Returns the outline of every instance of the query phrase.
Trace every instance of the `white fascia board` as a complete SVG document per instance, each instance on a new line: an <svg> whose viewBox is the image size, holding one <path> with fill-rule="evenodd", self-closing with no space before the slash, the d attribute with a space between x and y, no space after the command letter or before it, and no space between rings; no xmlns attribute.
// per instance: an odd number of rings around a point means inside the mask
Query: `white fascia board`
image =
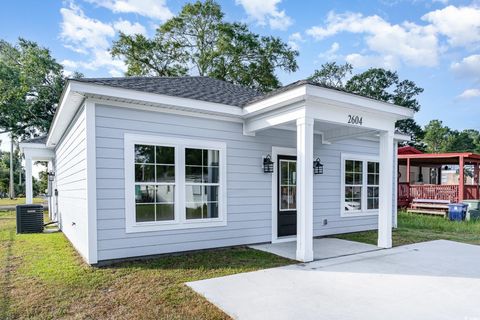
<svg viewBox="0 0 480 320"><path fill-rule="evenodd" d="M157 105L174 109L216 115L241 119L244 113L241 107L192 99L176 97L127 89L80 82L81 81L69 80L62 94L60 102L49 133L46 145L49 147L54 147L61 137L78 110L84 101L86 97L92 96L105 97L108 102L108 98L116 100L136 101L144 105Z"/></svg>
<svg viewBox="0 0 480 320"><path fill-rule="evenodd" d="M24 149L47 149L47 148L46 144L40 143L20 143L19 146L21 151L23 152Z"/></svg>
<svg viewBox="0 0 480 320"><path fill-rule="evenodd" d="M121 99L139 101L143 103L147 103L170 106L173 108L181 108L179 109L198 111L240 117L243 115L243 111L241 107L233 106L225 104L204 101L193 99L177 97L155 93L151 93L122 88L118 88L102 85L93 84L71 81L72 91L86 94L110 97L117 99Z"/></svg>
<svg viewBox="0 0 480 320"><path fill-rule="evenodd" d="M323 88L311 85L307 85L307 95L311 100L324 101L335 105L352 108L361 108L365 111L382 113L398 120L410 118L414 117L414 111L411 109L384 102L350 93L340 91L331 89Z"/></svg>
<svg viewBox="0 0 480 320"><path fill-rule="evenodd" d="M411 136L406 134L396 133L394 135L394 140L399 141L404 141L408 142L411 141Z"/></svg>
<svg viewBox="0 0 480 320"><path fill-rule="evenodd" d="M258 114L267 112L272 110L278 108L295 103L301 101L305 100L306 96L306 87L307 86L303 85L272 96L268 98L246 106L244 108L244 116L247 118Z"/></svg>

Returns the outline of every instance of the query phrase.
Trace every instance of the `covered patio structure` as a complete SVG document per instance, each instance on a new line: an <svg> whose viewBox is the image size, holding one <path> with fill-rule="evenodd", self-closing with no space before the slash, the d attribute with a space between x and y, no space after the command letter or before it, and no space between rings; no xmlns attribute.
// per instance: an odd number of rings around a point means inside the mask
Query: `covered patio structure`
<svg viewBox="0 0 480 320"><path fill-rule="evenodd" d="M415 199L446 200L452 203L462 202L464 200L480 199L479 180L479 176L480 154L466 152L462 153L443 153L429 154L414 152L410 152L405 149L399 148L398 161L399 166L398 193L398 206L403 207L407 206Z"/></svg>

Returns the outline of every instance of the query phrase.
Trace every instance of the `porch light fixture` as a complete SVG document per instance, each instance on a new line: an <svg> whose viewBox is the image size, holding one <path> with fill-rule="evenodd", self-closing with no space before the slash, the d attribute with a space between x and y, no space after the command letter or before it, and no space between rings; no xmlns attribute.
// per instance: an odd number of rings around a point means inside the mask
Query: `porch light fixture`
<svg viewBox="0 0 480 320"><path fill-rule="evenodd" d="M274 169L274 163L271 159L271 157L269 154L263 158L263 169L264 173L273 173Z"/></svg>
<svg viewBox="0 0 480 320"><path fill-rule="evenodd" d="M317 158L313 163L313 168L314 174L323 174L323 165L320 160L320 158Z"/></svg>
<svg viewBox="0 0 480 320"><path fill-rule="evenodd" d="M48 174L48 181L52 181L50 182L54 181L55 173L52 171L50 171L46 174Z"/></svg>

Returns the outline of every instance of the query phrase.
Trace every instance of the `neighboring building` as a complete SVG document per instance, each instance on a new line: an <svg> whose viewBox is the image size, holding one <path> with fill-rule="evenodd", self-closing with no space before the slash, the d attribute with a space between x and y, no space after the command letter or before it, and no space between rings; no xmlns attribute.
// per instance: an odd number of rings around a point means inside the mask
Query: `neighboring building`
<svg viewBox="0 0 480 320"><path fill-rule="evenodd" d="M479 180L479 175L480 155L468 152L462 153L456 153L458 152L430 154L421 152L412 147L402 147L398 149L398 206L408 206L413 199L436 200L447 200L451 202L460 202L464 200L480 199ZM460 172L464 173L462 176Z"/></svg>
<svg viewBox="0 0 480 320"><path fill-rule="evenodd" d="M267 242L297 241L297 260L310 262L313 258L313 237L379 228L379 247L390 247L392 222L396 220L396 142L409 138L394 131L395 121L413 117L413 110L337 90L325 88L307 81L300 81L266 94L207 77L131 78L78 79L68 81L46 141L26 141L21 144L26 159L27 199L31 203L31 167L34 160L47 160L52 173L50 209L64 233L89 264L118 259L211 248ZM314 162L318 157L323 167L323 174L314 174ZM268 164L270 157L273 162L272 172Z"/></svg>

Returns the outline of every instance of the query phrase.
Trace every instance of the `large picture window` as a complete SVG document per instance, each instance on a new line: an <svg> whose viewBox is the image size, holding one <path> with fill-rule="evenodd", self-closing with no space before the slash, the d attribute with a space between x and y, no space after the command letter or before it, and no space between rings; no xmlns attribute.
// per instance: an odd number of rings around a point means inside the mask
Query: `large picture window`
<svg viewBox="0 0 480 320"><path fill-rule="evenodd" d="M225 210L226 158L225 144L218 142L199 141L179 138L148 136L129 134L125 134L125 181L127 224L127 232L149 231L225 225L226 221Z"/></svg>
<svg viewBox="0 0 480 320"><path fill-rule="evenodd" d="M342 215L347 216L377 213L379 206L379 176L380 172L378 160L373 158L354 156L342 155Z"/></svg>

